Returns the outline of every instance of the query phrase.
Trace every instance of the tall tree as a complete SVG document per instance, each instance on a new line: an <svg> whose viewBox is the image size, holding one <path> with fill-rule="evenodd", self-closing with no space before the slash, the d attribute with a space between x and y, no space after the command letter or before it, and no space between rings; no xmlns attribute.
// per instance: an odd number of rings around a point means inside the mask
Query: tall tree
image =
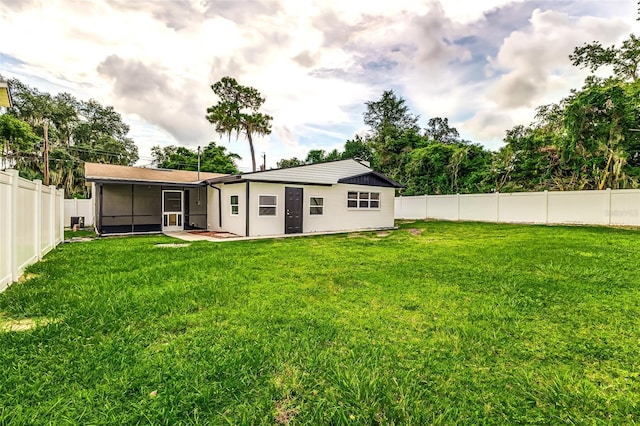
<svg viewBox="0 0 640 426"><path fill-rule="evenodd" d="M57 95L53 98L54 107L52 113L52 121L58 133L58 138L60 143L67 147L71 146L73 143L73 134L80 118L79 111L81 103L73 96L64 92Z"/></svg>
<svg viewBox="0 0 640 426"><path fill-rule="evenodd" d="M159 146L152 147L152 156L157 167L168 169L198 171L198 155L196 151L185 147L169 146L162 148ZM225 147L217 145L215 142L210 142L204 149L201 154L200 163L200 171L207 172L232 174L239 173L234 161L241 158L235 153L227 153Z"/></svg>
<svg viewBox="0 0 640 426"><path fill-rule="evenodd" d="M366 161L371 163L373 160L373 155L372 148L369 142L364 138L357 134L353 139L345 141L344 150L341 156L344 159L351 158L355 158Z"/></svg>
<svg viewBox="0 0 640 426"><path fill-rule="evenodd" d="M6 169L8 166L12 166L21 155L32 151L34 145L39 139L38 135L34 133L29 124L8 114L4 114L0 116L0 141L2 144L2 169Z"/></svg>
<svg viewBox="0 0 640 426"><path fill-rule="evenodd" d="M460 136L457 129L449 125L448 118L435 117L428 120L427 126L425 129L425 135L429 140L449 144L460 142Z"/></svg>
<svg viewBox="0 0 640 426"><path fill-rule="evenodd" d="M305 163L304 161L297 158L298 157L292 157L294 158L286 159L282 159L278 162L277 163L277 167L280 168L286 168L304 165Z"/></svg>
<svg viewBox="0 0 640 426"><path fill-rule="evenodd" d="M133 140L128 137L129 126L123 122L120 114L111 106L104 106L95 100L91 99L78 105L78 111L81 118L73 133L73 151L77 152L79 157L84 161L88 161L113 164L132 165L138 160L138 149Z"/></svg>
<svg viewBox="0 0 640 426"><path fill-rule="evenodd" d="M405 168L407 160L407 153L413 149L421 143L420 129L418 125L418 116L411 113L404 99L391 90L384 91L379 100L366 102L366 110L363 115L364 123L372 129L368 139L374 155L374 163L379 170L395 180L403 181Z"/></svg>
<svg viewBox="0 0 640 426"><path fill-rule="evenodd" d="M605 66L611 66L613 73L610 78L601 78L590 74L581 90L572 90L571 94L556 104L546 105L538 108L535 121L528 127L519 126L507 132L505 140L506 144L494 158L491 174L497 190L570 190L638 187L640 179L640 133L636 131L640 126L640 39L632 34L619 46L605 46L596 41L577 47L569 57L573 65L588 69L594 72Z"/></svg>
<svg viewBox="0 0 640 426"><path fill-rule="evenodd" d="M326 158L326 153L324 150L320 149L313 149L315 150L310 150L306 158L305 162L306 164L310 164L319 163L327 161Z"/></svg>
<svg viewBox="0 0 640 426"><path fill-rule="evenodd" d="M636 167L640 166L640 135L635 130L640 124L639 103L640 91L640 81L633 83L624 83L617 80L609 80L596 85L589 85L575 95L567 105L565 112L565 126L567 137L563 139L563 149L565 161L573 163L577 161L579 166L585 168L589 183L594 189L635 187L634 177L639 169L633 170L627 166Z"/></svg>
<svg viewBox="0 0 640 426"><path fill-rule="evenodd" d="M217 132L221 134L226 134L230 137L234 132L237 136L244 135L247 139L251 153L253 172L257 171L253 141L253 135L267 135L271 133L271 123L272 117L258 111L265 101L256 88L241 85L233 78L226 76L211 86L213 93L219 97L219 102L207 109L207 120L214 125Z"/></svg>
<svg viewBox="0 0 640 426"><path fill-rule="evenodd" d="M369 101L365 104L367 109L363 115L365 124L370 127L375 135L389 136L391 133L398 134L411 130L418 131L418 116L413 115L409 110L405 100L399 96L392 90L383 91L381 98L377 101Z"/></svg>
<svg viewBox="0 0 640 426"><path fill-rule="evenodd" d="M49 131L53 124L53 120L55 113L55 101L49 93L43 93L34 88L28 86L16 79L11 79L9 83L12 89L13 108L10 110L19 118L30 123L36 130L41 132L43 139L42 153L43 159L42 163L43 181L44 185L49 185L49 166L50 168L49 159L50 148Z"/></svg>
<svg viewBox="0 0 640 426"><path fill-rule="evenodd" d="M632 33L628 39L623 41L620 47L613 45L604 48L601 43L597 41L590 43L586 43L582 46L575 48L573 53L569 57L574 65L589 69L593 72L604 66L612 66L615 77L625 81L638 81L640 78L640 40Z"/></svg>
<svg viewBox="0 0 640 426"><path fill-rule="evenodd" d="M405 168L405 175L406 189L404 193L408 195L466 193L485 192L487 188L485 184L491 162L492 154L478 145L461 143L446 143L430 141L424 146L416 148L407 154L408 159Z"/></svg>
<svg viewBox="0 0 640 426"><path fill-rule="evenodd" d="M28 151L22 151L16 159L16 167L24 177L41 179L45 182L64 188L67 197L87 195L84 180L84 161L129 165L138 160L138 149L132 139L128 137L129 127L122 120L121 115L109 106L104 106L95 100L79 101L67 92L53 96L26 85L16 79L11 79L11 84L14 106L9 110L9 114L28 123L40 140Z"/></svg>

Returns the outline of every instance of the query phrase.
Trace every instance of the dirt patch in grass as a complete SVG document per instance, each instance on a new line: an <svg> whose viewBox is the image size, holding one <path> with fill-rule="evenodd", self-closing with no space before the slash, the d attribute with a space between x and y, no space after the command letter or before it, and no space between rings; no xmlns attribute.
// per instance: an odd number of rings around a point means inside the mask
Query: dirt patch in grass
<svg viewBox="0 0 640 426"><path fill-rule="evenodd" d="M174 248L189 247L190 245L191 244L183 243L167 243L165 244L156 244L155 247L162 248Z"/></svg>
<svg viewBox="0 0 640 426"><path fill-rule="evenodd" d="M375 240L379 238L386 237L390 235L390 232L386 231L371 231L373 232L362 233L358 232L350 233L348 234L348 238L363 238L371 240Z"/></svg>
<svg viewBox="0 0 640 426"><path fill-rule="evenodd" d="M38 275L37 274L29 273L25 273L18 278L18 283L22 283L38 277Z"/></svg>
<svg viewBox="0 0 640 426"><path fill-rule="evenodd" d="M216 238L231 238L238 237L238 235L226 232L203 231L189 231L189 233L199 235L211 237Z"/></svg>
<svg viewBox="0 0 640 426"><path fill-rule="evenodd" d="M42 326L56 322L56 320L44 317L34 318L25 318L17 320L11 319L5 317L0 314L0 332L12 332L27 331L35 328L39 326Z"/></svg>
<svg viewBox="0 0 640 426"><path fill-rule="evenodd" d="M91 237L72 237L70 238L65 240L64 242L66 243L85 242L92 241L95 239Z"/></svg>
<svg viewBox="0 0 640 426"><path fill-rule="evenodd" d="M292 404L296 401L292 398L288 397L284 399L276 402L274 420L276 424L284 425L288 425L292 420L299 412L299 409Z"/></svg>
<svg viewBox="0 0 640 426"><path fill-rule="evenodd" d="M419 236L422 235L423 230L412 228L411 227L408 231L413 235L415 236Z"/></svg>

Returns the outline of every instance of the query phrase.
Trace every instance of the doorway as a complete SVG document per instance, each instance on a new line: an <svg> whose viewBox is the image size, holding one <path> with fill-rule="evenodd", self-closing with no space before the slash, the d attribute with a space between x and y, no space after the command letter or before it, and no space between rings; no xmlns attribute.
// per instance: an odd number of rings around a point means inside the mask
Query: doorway
<svg viewBox="0 0 640 426"><path fill-rule="evenodd" d="M183 210L184 208L183 191L179 190L163 190L162 194L163 198L162 205L163 209L162 213L163 221L162 231L178 231L183 230Z"/></svg>
<svg viewBox="0 0 640 426"><path fill-rule="evenodd" d="M298 233L302 233L303 219L303 189L301 188L285 187L285 234Z"/></svg>

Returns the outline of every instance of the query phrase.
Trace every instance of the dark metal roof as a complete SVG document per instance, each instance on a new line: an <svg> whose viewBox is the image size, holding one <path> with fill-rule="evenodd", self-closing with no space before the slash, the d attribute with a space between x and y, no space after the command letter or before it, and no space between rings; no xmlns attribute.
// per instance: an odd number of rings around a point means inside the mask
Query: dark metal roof
<svg viewBox="0 0 640 426"><path fill-rule="evenodd" d="M397 182L389 178L381 173L374 171L373 171L349 177L343 178L338 180L338 183L351 184L357 185L372 186L388 187L399 188L404 188L404 186Z"/></svg>

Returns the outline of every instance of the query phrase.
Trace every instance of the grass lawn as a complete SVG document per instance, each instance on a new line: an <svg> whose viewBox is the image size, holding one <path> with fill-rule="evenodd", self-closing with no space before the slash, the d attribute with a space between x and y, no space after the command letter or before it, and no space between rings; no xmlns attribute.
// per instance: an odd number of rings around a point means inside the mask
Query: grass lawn
<svg viewBox="0 0 640 426"><path fill-rule="evenodd" d="M197 242L182 248L158 248L155 244L178 242L165 236L113 238L65 244L28 269L28 279L0 294L0 381L0 424L397 424L640 423L640 232L592 227L555 227L433 222L406 223L385 237L372 233L219 243ZM10 324L32 324L14 332Z"/></svg>

